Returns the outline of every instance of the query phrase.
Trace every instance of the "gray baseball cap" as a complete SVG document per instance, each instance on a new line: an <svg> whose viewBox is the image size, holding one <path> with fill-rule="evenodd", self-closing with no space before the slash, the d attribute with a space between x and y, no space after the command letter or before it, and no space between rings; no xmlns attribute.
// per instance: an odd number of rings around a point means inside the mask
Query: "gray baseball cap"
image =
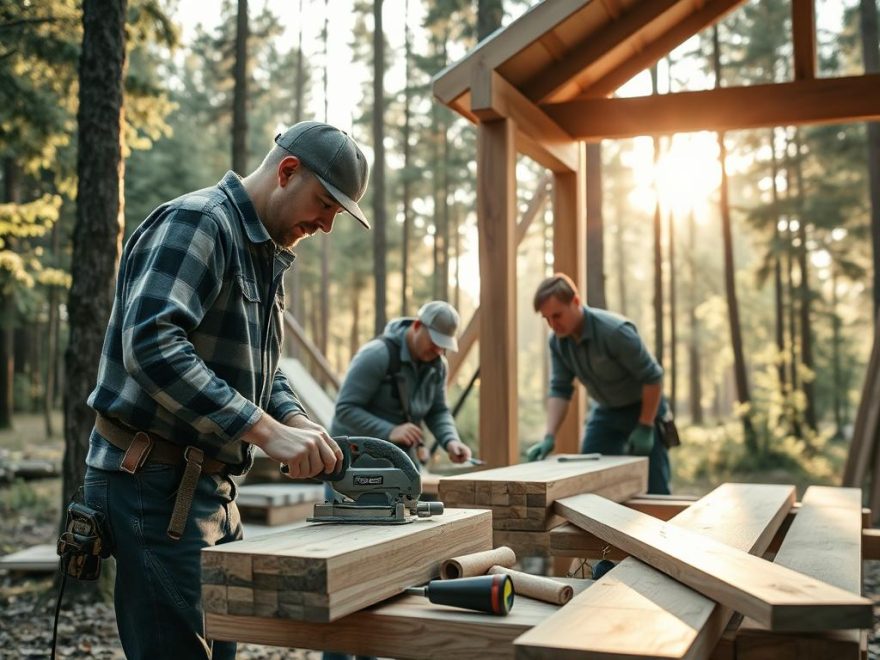
<svg viewBox="0 0 880 660"><path fill-rule="evenodd" d="M296 124L275 137L275 143L286 151L298 157L309 170L313 172L329 193L344 209L369 229L370 225L358 204L367 187L369 176L369 166L361 150L349 135L333 126L318 121L304 121Z"/></svg>
<svg viewBox="0 0 880 660"><path fill-rule="evenodd" d="M460 316L453 306L444 301L435 300L425 304L419 309L418 318L427 328L434 344L447 350L458 351L458 346L456 335L460 321Z"/></svg>

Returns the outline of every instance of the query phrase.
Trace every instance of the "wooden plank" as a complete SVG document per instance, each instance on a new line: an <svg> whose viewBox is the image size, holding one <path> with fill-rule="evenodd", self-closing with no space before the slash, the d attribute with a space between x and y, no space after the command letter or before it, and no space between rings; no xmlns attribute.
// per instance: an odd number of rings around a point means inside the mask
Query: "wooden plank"
<svg viewBox="0 0 880 660"><path fill-rule="evenodd" d="M58 570L59 560L55 544L40 544L21 550L0 557L0 570L19 572L53 572Z"/></svg>
<svg viewBox="0 0 880 660"><path fill-rule="evenodd" d="M442 102L448 105L467 91L472 80L474 67L478 66L493 70L538 39L561 22L587 5L591 0L557 0L553 2L543 2L533 6L504 29L495 32L484 40L464 58L435 75L432 82L434 95Z"/></svg>
<svg viewBox="0 0 880 660"><path fill-rule="evenodd" d="M590 85L585 94L592 97L604 97L611 94L635 75L648 68L688 39L719 20L726 14L738 6L744 4L744 0L707 0L699 4L699 8L684 20L675 24L656 38L633 49L632 55L621 65Z"/></svg>
<svg viewBox="0 0 880 660"><path fill-rule="evenodd" d="M856 594L860 593L862 584L861 567L861 489L812 486L805 493L801 507L774 559L775 563ZM829 633L816 632L805 634L775 633L747 617L740 627L736 642L737 657L743 660L788 657L804 660L811 658L858 659L861 651L861 633L857 630L833 631Z"/></svg>
<svg viewBox="0 0 880 660"><path fill-rule="evenodd" d="M475 489L477 484L498 484L517 488L526 494L528 506L550 507L556 499L580 493L589 492L631 480L643 480L647 478L647 458L623 456L604 456L595 461L561 462L552 459L533 463L525 463L442 478L439 484L440 499L445 502L454 501L456 506L476 503Z"/></svg>
<svg viewBox="0 0 880 660"><path fill-rule="evenodd" d="M806 80L790 82L629 98L597 99L581 99L554 105L543 106L549 116L564 130L577 139L594 141L605 138L616 138L707 130L722 131L782 125L865 121L880 118L880 74L869 74L862 76Z"/></svg>
<svg viewBox="0 0 880 660"><path fill-rule="evenodd" d="M555 505L558 512L577 525L597 535L702 593L774 630L798 631L867 628L874 623L871 602L850 592L756 557L702 535L650 517L591 494L584 494L557 501Z"/></svg>
<svg viewBox="0 0 880 660"><path fill-rule="evenodd" d="M816 61L816 32L814 0L792 0L792 28L793 36L792 40L794 53L794 73L797 80L815 79Z"/></svg>
<svg viewBox="0 0 880 660"><path fill-rule="evenodd" d="M678 3L677 0L659 0L654 2L634 4L627 12L604 27L596 33L591 34L580 44L567 53L550 67L542 70L523 83L520 87L525 95L537 103L558 100L553 98L555 94L564 88L583 71L593 64L601 57L621 44Z"/></svg>
<svg viewBox="0 0 880 660"><path fill-rule="evenodd" d="M518 128L527 138L540 144L542 149L552 155L563 166L549 168L555 171L576 172L581 165L578 148L571 136L558 126L542 109L535 105L497 72L480 67L476 69L471 91L471 112L482 121L491 121L504 118L512 119Z"/></svg>
<svg viewBox="0 0 880 660"><path fill-rule="evenodd" d="M399 596L374 607L357 612L331 623L308 623L255 616L238 616L210 613L205 615L206 634L210 639L254 643L274 646L330 650L360 655L419 659L470 658L512 659L514 655L513 639L559 610L558 606L518 596L509 615L500 617L433 604L419 596ZM578 594L592 584L592 580L565 580Z"/></svg>
<svg viewBox="0 0 880 660"><path fill-rule="evenodd" d="M731 613L707 598L634 558L627 558L597 583L597 588L575 598L565 609L516 642L521 656L530 658L583 657L588 654L605 658L629 658L641 656L672 658L707 658L724 630ZM742 550L761 554L794 501L794 487L747 484L724 484L678 515L667 524L683 529L698 530L703 535ZM584 631L575 639L565 631ZM607 630L615 630L615 635L608 635Z"/></svg>
<svg viewBox="0 0 880 660"><path fill-rule="evenodd" d="M584 144L578 144L578 165L575 171L570 173L554 173L553 204L553 236L554 270L568 274L583 295L587 292L586 281L586 153ZM586 395L584 388L577 386L574 390L566 416L556 434L556 452L561 453L578 453L586 411Z"/></svg>
<svg viewBox="0 0 880 660"><path fill-rule="evenodd" d="M513 146L515 123L507 119L497 120L478 125L477 173L478 177L477 196L480 277L482 282L493 284L480 288L480 336L493 338L480 344L481 385L479 428L481 441L481 457L492 467L515 464L519 457L517 415L517 361L516 248L514 241L516 202L515 155Z"/></svg>
<svg viewBox="0 0 880 660"><path fill-rule="evenodd" d="M425 582L439 575L440 561L451 556L492 549L491 515L488 511L447 509L442 515L403 525L342 525L302 524L284 532L209 548L202 550L203 585L226 588L225 596L217 589L211 589L211 601L205 608L216 613L252 614L257 602L255 591L276 592L278 605L275 616L310 621L331 621L400 593L407 587Z"/></svg>
<svg viewBox="0 0 880 660"><path fill-rule="evenodd" d="M862 529L862 556L863 560L880 560L880 530L876 529Z"/></svg>

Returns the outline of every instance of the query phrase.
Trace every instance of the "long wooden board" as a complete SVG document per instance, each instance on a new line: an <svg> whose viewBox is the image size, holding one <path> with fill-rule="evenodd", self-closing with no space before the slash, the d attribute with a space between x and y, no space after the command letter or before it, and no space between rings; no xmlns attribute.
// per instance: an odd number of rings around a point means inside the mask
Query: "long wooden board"
<svg viewBox="0 0 880 660"><path fill-rule="evenodd" d="M647 490L647 458L619 456L605 456L593 461L560 462L554 458L545 461L522 464L442 478L439 485L439 497L447 506L491 508L493 515L493 526L496 530L545 531L565 521L553 509L553 503L558 499L579 493L596 492L613 501L624 501Z"/></svg>
<svg viewBox="0 0 880 660"><path fill-rule="evenodd" d="M556 501L556 509L577 525L597 535L711 598L758 621L772 630L803 631L861 628L873 626L872 602L853 593L751 555L702 535L653 518L592 494L584 494Z"/></svg>
<svg viewBox="0 0 880 660"><path fill-rule="evenodd" d="M775 563L792 569L854 593L861 591L861 490L856 488L835 488L814 486L807 489L800 509L774 559ZM857 660L861 653L862 635L858 630L833 631L826 633L793 634L771 632L753 620L747 618L740 627L736 643L737 657L742 660L761 660L785 657L807 660L811 658L827 658Z"/></svg>
<svg viewBox="0 0 880 660"><path fill-rule="evenodd" d="M597 582L595 588L575 598L558 613L516 641L519 658L552 658L583 657L588 654L604 658L661 657L666 658L707 658L722 634L730 614L711 600L630 556ZM695 530L708 537L745 551L762 553L794 502L794 487L780 485L724 484L674 517L669 523L683 529Z"/></svg>
<svg viewBox="0 0 880 660"><path fill-rule="evenodd" d="M304 523L284 532L209 548L202 551L202 590L204 611L217 614L254 615L310 621L329 622L400 593L407 588L439 576L441 562L449 557L492 549L491 514L486 511L447 509L442 515L403 525L333 525Z"/></svg>
<svg viewBox="0 0 880 660"><path fill-rule="evenodd" d="M423 597L402 595L375 606L356 612L331 623L310 623L261 617L228 615L208 613L205 618L207 637L211 639L262 644L275 646L329 650L367 656L424 659L472 658L509 659L514 657L513 640L557 611L560 607L516 595L510 615L501 617L433 604ZM592 584L592 580L565 580L578 594Z"/></svg>

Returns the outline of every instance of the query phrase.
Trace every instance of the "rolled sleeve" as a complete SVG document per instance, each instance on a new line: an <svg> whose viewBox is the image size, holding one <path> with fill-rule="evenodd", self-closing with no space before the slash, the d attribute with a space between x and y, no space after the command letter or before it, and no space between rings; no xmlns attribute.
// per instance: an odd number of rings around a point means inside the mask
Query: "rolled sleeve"
<svg viewBox="0 0 880 660"><path fill-rule="evenodd" d="M638 334L633 324L624 322L609 338L609 348L612 355L627 371L638 382L644 384L654 384L662 381L663 375L663 369L650 352Z"/></svg>
<svg viewBox="0 0 880 660"><path fill-rule="evenodd" d="M273 381L272 390L267 412L275 419L283 422L292 415L305 414L305 410L300 401L294 392L289 380L280 368L276 370Z"/></svg>

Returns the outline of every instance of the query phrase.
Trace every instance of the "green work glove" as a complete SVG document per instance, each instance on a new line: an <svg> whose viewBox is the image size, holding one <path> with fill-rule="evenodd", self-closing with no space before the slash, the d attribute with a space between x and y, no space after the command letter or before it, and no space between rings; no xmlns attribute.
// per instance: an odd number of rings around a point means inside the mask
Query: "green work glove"
<svg viewBox="0 0 880 660"><path fill-rule="evenodd" d="M629 436L628 441L631 453L637 455L645 456L650 454L654 444L654 437L653 426L639 423L637 427L633 430Z"/></svg>
<svg viewBox="0 0 880 660"><path fill-rule="evenodd" d="M533 462L537 460L542 460L554 449L555 443L555 437L551 434L546 434L543 440L533 445L527 452L527 458L528 462Z"/></svg>

